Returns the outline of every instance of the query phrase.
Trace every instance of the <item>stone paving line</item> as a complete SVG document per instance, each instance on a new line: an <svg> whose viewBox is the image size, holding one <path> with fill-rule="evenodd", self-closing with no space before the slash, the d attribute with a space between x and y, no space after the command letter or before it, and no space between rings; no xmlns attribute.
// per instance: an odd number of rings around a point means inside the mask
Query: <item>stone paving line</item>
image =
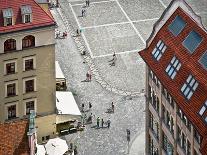
<svg viewBox="0 0 207 155"><path fill-rule="evenodd" d="M55 9L63 21L63 24L64 22L66 28L69 33L73 38L77 46L78 50L80 53L80 54L84 52L85 50L86 54L87 55L83 55L83 57L85 61L88 65L91 71L93 79L94 77L97 83L98 82L101 86L107 90L120 95L130 97L136 97L143 96L144 94L144 90L142 90L139 92L134 92L128 91L121 89L117 89L116 87L112 86L105 81L100 74L91 57L84 43L82 36L77 36L76 31L73 26L69 23L64 15L64 11L62 10L61 12L60 8L62 7L58 8L55 8Z"/></svg>

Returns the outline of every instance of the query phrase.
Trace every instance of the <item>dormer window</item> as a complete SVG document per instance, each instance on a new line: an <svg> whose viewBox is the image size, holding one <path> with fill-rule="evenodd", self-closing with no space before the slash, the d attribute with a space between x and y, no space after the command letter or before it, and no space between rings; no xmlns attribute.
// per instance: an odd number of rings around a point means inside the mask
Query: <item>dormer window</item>
<svg viewBox="0 0 207 155"><path fill-rule="evenodd" d="M21 10L22 20L23 23L28 23L32 22L32 11L31 6L27 5L23 5L25 6L21 6Z"/></svg>
<svg viewBox="0 0 207 155"><path fill-rule="evenodd" d="M13 10L10 8L5 9L1 10L3 11L4 25L4 26L8 26L13 25Z"/></svg>

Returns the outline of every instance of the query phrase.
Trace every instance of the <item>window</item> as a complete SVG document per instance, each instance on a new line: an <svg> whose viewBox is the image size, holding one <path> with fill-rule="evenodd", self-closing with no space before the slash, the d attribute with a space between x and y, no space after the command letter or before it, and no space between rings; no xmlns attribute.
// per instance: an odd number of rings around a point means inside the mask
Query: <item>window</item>
<svg viewBox="0 0 207 155"><path fill-rule="evenodd" d="M5 41L4 44L4 50L5 52L9 51L16 50L16 40L12 39L9 39Z"/></svg>
<svg viewBox="0 0 207 155"><path fill-rule="evenodd" d="M172 32L174 36L177 36L184 28L186 24L184 20L179 16L176 16L176 17L173 21L169 26L170 27L168 27L171 32Z"/></svg>
<svg viewBox="0 0 207 155"><path fill-rule="evenodd" d="M34 105L35 107L35 101L33 100L26 102L26 115L29 115L30 114L30 110L35 110Z"/></svg>
<svg viewBox="0 0 207 155"><path fill-rule="evenodd" d="M6 26L8 26L12 25L12 18L5 18L6 22L6 24L5 22Z"/></svg>
<svg viewBox="0 0 207 155"><path fill-rule="evenodd" d="M181 89L181 91L185 97L189 100L195 91L198 86L198 83L192 75L189 75L186 81L183 85Z"/></svg>
<svg viewBox="0 0 207 155"><path fill-rule="evenodd" d="M8 26L12 25L12 22L13 12L12 8L5 8L7 9L2 9L4 21L4 26Z"/></svg>
<svg viewBox="0 0 207 155"><path fill-rule="evenodd" d="M22 48L26 48L35 46L35 37L30 35L25 37L24 37L22 41Z"/></svg>
<svg viewBox="0 0 207 155"><path fill-rule="evenodd" d="M8 115L8 119L16 118L16 105L10 105L12 106L8 106L7 109Z"/></svg>
<svg viewBox="0 0 207 155"><path fill-rule="evenodd" d="M25 91L26 93L31 92L35 91L34 90L34 79L26 81L25 82Z"/></svg>
<svg viewBox="0 0 207 155"><path fill-rule="evenodd" d="M192 30L183 42L183 46L192 54L196 49L198 47L202 40L202 38L197 32L193 31Z"/></svg>
<svg viewBox="0 0 207 155"><path fill-rule="evenodd" d="M30 16L31 18L30 14L27 14L23 17L25 17L25 23L29 23L30 21Z"/></svg>
<svg viewBox="0 0 207 155"><path fill-rule="evenodd" d="M46 135L46 140L49 140L50 139L50 135L48 135L47 137Z"/></svg>
<svg viewBox="0 0 207 155"><path fill-rule="evenodd" d="M14 62L6 62L5 67L5 74L8 74L6 75L10 74L14 74L16 71L15 72L16 67L16 63Z"/></svg>
<svg viewBox="0 0 207 155"><path fill-rule="evenodd" d="M23 5L19 8L21 8L22 22L25 23L31 22L31 19L32 9L30 5Z"/></svg>
<svg viewBox="0 0 207 155"><path fill-rule="evenodd" d="M158 62L165 51L167 47L166 46L163 41L159 40L159 41L154 49L152 53L153 56Z"/></svg>
<svg viewBox="0 0 207 155"><path fill-rule="evenodd" d="M205 52L202 57L201 56L200 62L206 70L207 68L207 52Z"/></svg>
<svg viewBox="0 0 207 155"><path fill-rule="evenodd" d="M6 95L7 97L14 96L17 94L16 91L16 83L9 83L11 84L7 84L6 87Z"/></svg>
<svg viewBox="0 0 207 155"><path fill-rule="evenodd" d="M207 108L207 100L204 105L202 107L199 112L199 115L202 116L206 110Z"/></svg>
<svg viewBox="0 0 207 155"><path fill-rule="evenodd" d="M172 80L173 78L174 80L174 78L177 73L177 70L178 72L181 66L181 64L179 60L174 56L171 60L170 63L166 69L167 70L165 70Z"/></svg>
<svg viewBox="0 0 207 155"><path fill-rule="evenodd" d="M34 65L33 58L28 59L24 60L24 66L25 70L24 68L25 71L33 70L34 69Z"/></svg>

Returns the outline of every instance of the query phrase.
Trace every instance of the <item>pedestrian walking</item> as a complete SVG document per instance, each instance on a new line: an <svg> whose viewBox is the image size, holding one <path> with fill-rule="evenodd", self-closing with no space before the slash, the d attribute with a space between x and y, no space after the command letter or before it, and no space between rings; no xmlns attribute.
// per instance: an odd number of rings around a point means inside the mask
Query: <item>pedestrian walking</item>
<svg viewBox="0 0 207 155"><path fill-rule="evenodd" d="M83 18L84 15L84 10L83 8L81 12Z"/></svg>
<svg viewBox="0 0 207 155"><path fill-rule="evenodd" d="M114 114L114 103L112 101L112 111Z"/></svg>
<svg viewBox="0 0 207 155"><path fill-rule="evenodd" d="M110 123L111 125L110 117L107 122L107 127L110 128Z"/></svg>
<svg viewBox="0 0 207 155"><path fill-rule="evenodd" d="M91 110L92 106L91 102L89 102L89 110Z"/></svg>
<svg viewBox="0 0 207 155"><path fill-rule="evenodd" d="M86 6L89 6L90 5L90 1L88 0L86 0Z"/></svg>
<svg viewBox="0 0 207 155"><path fill-rule="evenodd" d="M101 118L97 117L97 127L99 128L100 119Z"/></svg>
<svg viewBox="0 0 207 155"><path fill-rule="evenodd" d="M84 103L82 103L82 112L84 112Z"/></svg>
<svg viewBox="0 0 207 155"><path fill-rule="evenodd" d="M88 80L91 82L92 75L90 69L88 72Z"/></svg>
<svg viewBox="0 0 207 155"><path fill-rule="evenodd" d="M109 65L111 66L115 66L115 63L117 59L116 54L114 52L113 57L111 60L108 61L110 62Z"/></svg>
<svg viewBox="0 0 207 155"><path fill-rule="evenodd" d="M60 34L60 31L58 29L56 32L56 38L59 38Z"/></svg>
<svg viewBox="0 0 207 155"><path fill-rule="evenodd" d="M101 126L103 129L104 123L104 121L102 117L101 122Z"/></svg>
<svg viewBox="0 0 207 155"><path fill-rule="evenodd" d="M86 81L89 82L89 78L90 76L88 71L86 74Z"/></svg>
<svg viewBox="0 0 207 155"><path fill-rule="evenodd" d="M77 146L75 144L74 151L74 155L77 155L78 154L77 150Z"/></svg>

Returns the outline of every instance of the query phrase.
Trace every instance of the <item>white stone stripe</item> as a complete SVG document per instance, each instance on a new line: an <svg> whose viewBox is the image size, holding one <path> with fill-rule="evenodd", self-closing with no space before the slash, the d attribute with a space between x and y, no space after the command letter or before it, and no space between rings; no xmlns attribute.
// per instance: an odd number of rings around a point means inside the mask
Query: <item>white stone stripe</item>
<svg viewBox="0 0 207 155"><path fill-rule="evenodd" d="M162 7L167 8L167 6L162 2L164 1L160 0L158 1L164 6Z"/></svg>
<svg viewBox="0 0 207 155"><path fill-rule="evenodd" d="M125 22L116 23L106 24L94 26L82 27L82 29L88 29L102 27L109 26L118 25L132 23L130 22L135 23L147 21L156 20L160 18L150 18L152 19L148 19L140 20L133 21L129 22L131 21Z"/></svg>
<svg viewBox="0 0 207 155"><path fill-rule="evenodd" d="M94 2L90 2L90 4L94 4L103 3L112 2L116 0L107 0L109 1L104 1ZM78 4L74 4L71 6L76 6L83 5L86 3L82 3Z"/></svg>
<svg viewBox="0 0 207 155"><path fill-rule="evenodd" d="M146 19L133 21L131 22L135 23L139 22L150 21L160 19L158 18L149 18L151 19Z"/></svg>
<svg viewBox="0 0 207 155"><path fill-rule="evenodd" d="M140 38L144 44L145 46L145 41L141 35L132 22L122 7L118 1L119 0L116 0L117 3L120 8L125 15L126 17L130 22L135 31Z"/></svg>
<svg viewBox="0 0 207 155"><path fill-rule="evenodd" d="M116 53L116 55L122 54L131 53L137 52L137 53L141 50L137 49L135 50L127 51ZM111 56L114 54L112 53L113 54L108 54L96 56L92 57L95 58L104 57Z"/></svg>
<svg viewBox="0 0 207 155"><path fill-rule="evenodd" d="M81 34L84 40L88 50L92 58L93 58L93 54L92 53L89 45L85 36L83 32ZM79 30L82 29L79 22L78 21L78 20L74 11L71 4L69 3L71 9L76 21L78 25Z"/></svg>
<svg viewBox="0 0 207 155"><path fill-rule="evenodd" d="M119 22L121 23L116 23L106 24L94 26L84 27L82 27L82 29L86 29L95 28L109 26L118 25L130 23L131 22Z"/></svg>

